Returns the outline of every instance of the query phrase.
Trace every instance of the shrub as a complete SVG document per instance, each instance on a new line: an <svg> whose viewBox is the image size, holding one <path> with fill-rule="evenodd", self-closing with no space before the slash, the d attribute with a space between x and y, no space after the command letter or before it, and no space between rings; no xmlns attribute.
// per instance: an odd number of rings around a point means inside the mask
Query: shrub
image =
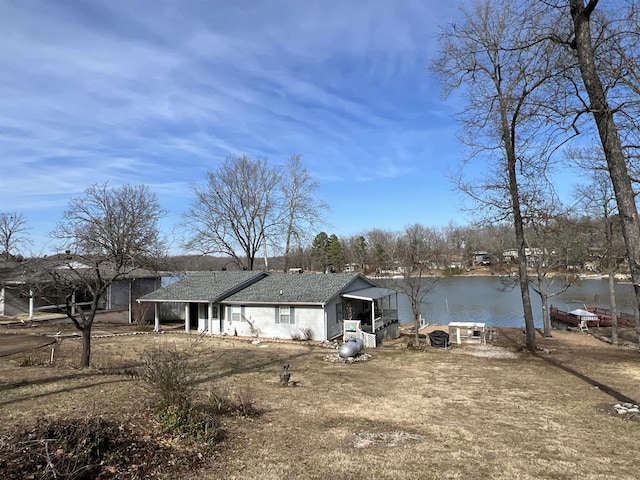
<svg viewBox="0 0 640 480"><path fill-rule="evenodd" d="M205 404L211 406L209 407L220 413L227 413L233 410L233 406L230 395L228 387L216 388L212 388L210 387L207 391L206 399L205 400Z"/></svg>
<svg viewBox="0 0 640 480"><path fill-rule="evenodd" d="M20 368L21 367L28 367L41 365L40 361L34 356L30 354L29 354L22 358L22 359L19 363Z"/></svg>
<svg viewBox="0 0 640 480"><path fill-rule="evenodd" d="M190 403L190 398L194 392L194 387L197 376L197 367L194 363L191 353L177 349L175 345L157 345L144 351L142 357L142 365L140 377L146 381L159 400L161 409L170 406L181 406Z"/></svg>
<svg viewBox="0 0 640 480"><path fill-rule="evenodd" d="M306 341L311 340L312 340L313 336L313 329L309 327L303 327L305 328L300 328L300 330L302 334L302 339Z"/></svg>
<svg viewBox="0 0 640 480"><path fill-rule="evenodd" d="M209 444L197 444L197 452L183 448L177 449L167 442L165 434L142 425L137 425L129 419L112 420L94 416L88 416L83 418L40 418L34 424L18 425L4 433L0 439L0 470L3 480L41 479L46 480L62 479L69 480L115 479L174 478L177 471L199 467L207 455ZM209 427L207 435L211 432Z"/></svg>
<svg viewBox="0 0 640 480"><path fill-rule="evenodd" d="M449 267L444 270L444 275L446 276L450 276L459 275L463 273L464 269L460 267Z"/></svg>
<svg viewBox="0 0 640 480"><path fill-rule="evenodd" d="M262 332L261 329L255 326L254 322L253 322L247 318L245 318L246 321L249 326L250 330L252 336L258 338Z"/></svg>
<svg viewBox="0 0 640 480"><path fill-rule="evenodd" d="M247 385L239 387L235 395L235 409L240 415L249 416L256 416L259 412L255 403L256 399L256 395L255 390L251 387Z"/></svg>
<svg viewBox="0 0 640 480"><path fill-rule="evenodd" d="M222 432L220 425L219 417L214 414L218 412L211 412L205 405L170 405L159 411L157 415L157 418L163 428L170 433L188 440L193 440L208 443L215 443L221 438Z"/></svg>

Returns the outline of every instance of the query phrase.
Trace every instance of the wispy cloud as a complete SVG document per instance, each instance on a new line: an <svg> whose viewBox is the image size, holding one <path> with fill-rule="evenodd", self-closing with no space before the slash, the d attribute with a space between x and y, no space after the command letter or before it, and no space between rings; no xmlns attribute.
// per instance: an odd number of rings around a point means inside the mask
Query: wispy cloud
<svg viewBox="0 0 640 480"><path fill-rule="evenodd" d="M57 2L25 0L0 3L0 27L3 32L3 51L0 57L0 151L9 168L1 180L1 209L20 208L42 228L58 217L69 196L78 195L92 182L147 183L177 212L183 211L188 200L188 187L230 154L247 154L280 162L293 153L301 153L310 171L323 181L328 203L334 203L333 192L348 183L403 182L405 178L423 174L427 163L432 171L441 169L444 156L432 157L432 142L446 149L443 132L452 140L445 109L439 103L437 87L424 69L434 48L433 29L456 12L440 2L344 1L303 2L288 0L264 2L114 1Z"/></svg>

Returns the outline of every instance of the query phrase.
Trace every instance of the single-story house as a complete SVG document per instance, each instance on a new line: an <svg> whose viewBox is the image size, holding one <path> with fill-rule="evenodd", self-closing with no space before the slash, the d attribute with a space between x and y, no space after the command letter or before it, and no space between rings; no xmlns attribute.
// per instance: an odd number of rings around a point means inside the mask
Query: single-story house
<svg viewBox="0 0 640 480"><path fill-rule="evenodd" d="M191 273L176 282L139 298L140 303L149 302L155 304L155 330L160 331L160 305L164 303L180 303L184 305L185 331L195 330L204 333L287 339L300 337L321 341L342 336L345 320L359 320L361 331L387 339L397 333L397 295L395 291L378 286L375 282L358 273L308 274L294 274L247 271L209 271Z"/></svg>
<svg viewBox="0 0 640 480"><path fill-rule="evenodd" d="M28 315L32 319L36 312L58 313L64 306L64 299L56 288L52 279L42 272L35 274L27 271L22 263L11 261L0 261L0 316ZM135 299L160 287L161 283L161 274L143 269L135 269L123 277L115 280L104 294L100 308L107 310L128 310L130 322L137 320L136 316L146 315L137 306ZM73 302L81 308L90 303L92 297L80 286L78 291L74 293ZM89 269L89 267L77 262L63 263L54 268L64 269L72 267L76 269Z"/></svg>

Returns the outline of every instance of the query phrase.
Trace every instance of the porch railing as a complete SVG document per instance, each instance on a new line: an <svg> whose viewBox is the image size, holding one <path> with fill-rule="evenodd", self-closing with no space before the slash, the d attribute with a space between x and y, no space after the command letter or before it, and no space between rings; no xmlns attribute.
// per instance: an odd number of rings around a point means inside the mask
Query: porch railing
<svg viewBox="0 0 640 480"><path fill-rule="evenodd" d="M343 341L347 341L354 338L359 338L363 340L365 347L376 347L378 343L384 339L391 338L395 338L394 333L397 333L397 328L398 320L396 315L383 315L374 320L373 327L371 332L367 331L363 330L360 320L344 320ZM370 328L367 324L366 330Z"/></svg>

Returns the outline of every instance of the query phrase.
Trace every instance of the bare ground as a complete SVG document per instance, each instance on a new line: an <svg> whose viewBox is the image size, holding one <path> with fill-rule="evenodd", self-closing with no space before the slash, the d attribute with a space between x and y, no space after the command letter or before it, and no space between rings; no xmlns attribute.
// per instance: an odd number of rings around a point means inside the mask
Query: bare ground
<svg viewBox="0 0 640 480"><path fill-rule="evenodd" d="M224 420L227 436L214 457L196 474L189 472L181 478L224 479L372 479L634 479L638 477L640 428L637 415L618 416L611 408L616 402L640 400L640 352L627 346L615 347L582 333L557 331L551 339L537 338L542 349L534 354L522 351L523 334L517 329L501 329L497 342L487 347L466 345L446 350L428 348L424 351L405 348L403 340L370 351L371 361L353 364L339 364L323 361L330 350L303 343L263 341L255 345L246 339L199 337L182 334L109 336L93 340L93 370L75 369L80 340L67 338L58 343L55 366L45 366L50 355L50 346L0 358L0 411L4 428L40 415L62 417L77 414L79 408L122 419L149 408L151 402L141 382L127 374L135 368L144 349L153 345L174 344L187 348L204 347L205 353L199 361L209 366L199 385L203 393L213 389L236 392L250 388L262 413L258 418L235 417ZM283 364L289 364L295 386L280 387L279 376ZM131 332L129 327L101 327L107 333Z"/></svg>

